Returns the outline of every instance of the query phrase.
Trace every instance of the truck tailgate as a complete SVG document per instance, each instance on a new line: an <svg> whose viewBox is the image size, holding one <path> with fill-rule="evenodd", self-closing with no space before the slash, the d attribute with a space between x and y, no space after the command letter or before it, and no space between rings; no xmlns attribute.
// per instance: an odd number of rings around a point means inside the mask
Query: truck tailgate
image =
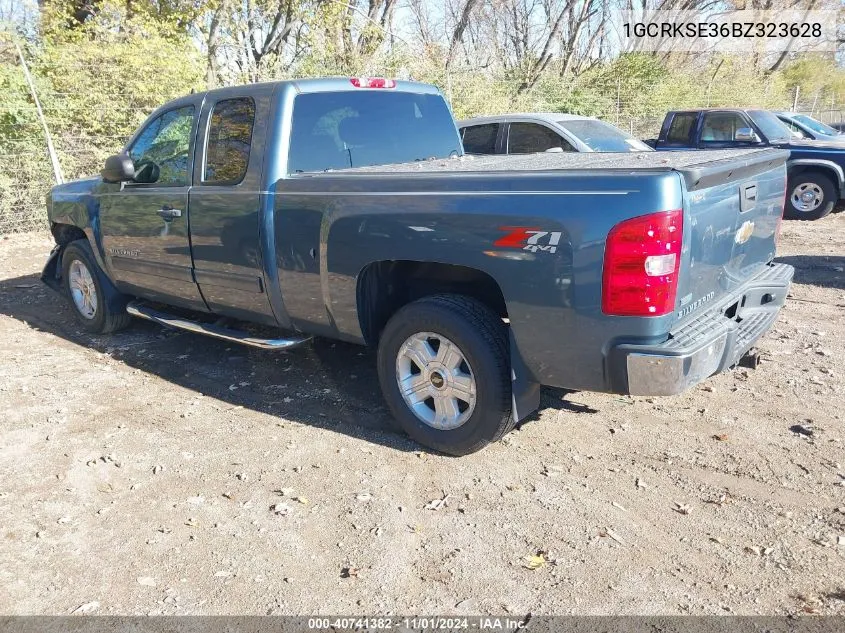
<svg viewBox="0 0 845 633"><path fill-rule="evenodd" d="M678 287L677 312L679 320L687 320L706 306L711 307L759 272L774 258L778 231L783 211L786 176L785 162L789 153L779 150L768 150L739 156L728 156L719 160L679 169L685 185L684 261Z"/></svg>

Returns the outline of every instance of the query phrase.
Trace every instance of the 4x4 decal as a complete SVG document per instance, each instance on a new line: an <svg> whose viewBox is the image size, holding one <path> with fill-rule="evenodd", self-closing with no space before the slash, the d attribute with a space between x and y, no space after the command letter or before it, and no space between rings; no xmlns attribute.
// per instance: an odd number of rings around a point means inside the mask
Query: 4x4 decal
<svg viewBox="0 0 845 633"><path fill-rule="evenodd" d="M555 253L561 238L562 233L558 231L546 231L536 227L499 227L499 231L505 231L506 235L495 241L493 246L504 248L516 248L527 251Z"/></svg>

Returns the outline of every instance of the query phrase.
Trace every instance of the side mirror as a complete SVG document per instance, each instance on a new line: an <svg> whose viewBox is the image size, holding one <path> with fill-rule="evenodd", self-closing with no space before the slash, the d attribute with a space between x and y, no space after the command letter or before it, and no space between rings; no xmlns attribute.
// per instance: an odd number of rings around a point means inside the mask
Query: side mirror
<svg viewBox="0 0 845 633"><path fill-rule="evenodd" d="M751 128L747 127L743 127L736 130L734 137L734 140L740 142L760 142L760 138Z"/></svg>
<svg viewBox="0 0 845 633"><path fill-rule="evenodd" d="M135 171L132 159L127 154L117 154L107 158L105 165L101 173L103 180L110 183L119 183L133 180L135 176Z"/></svg>
<svg viewBox="0 0 845 633"><path fill-rule="evenodd" d="M551 147L544 151L544 153L562 153L563 149L562 148L558 146L559 147Z"/></svg>

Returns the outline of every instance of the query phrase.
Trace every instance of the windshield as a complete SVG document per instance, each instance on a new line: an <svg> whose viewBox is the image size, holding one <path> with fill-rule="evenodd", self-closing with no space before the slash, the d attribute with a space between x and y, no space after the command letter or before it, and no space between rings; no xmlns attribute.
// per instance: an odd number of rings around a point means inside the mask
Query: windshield
<svg viewBox="0 0 845 633"><path fill-rule="evenodd" d="M334 169L409 162L462 155L462 146L454 121L444 99L438 94L426 94L398 91L360 89L345 91L306 93L298 95L294 102L288 166L289 173L322 171Z"/></svg>
<svg viewBox="0 0 845 633"><path fill-rule="evenodd" d="M570 120L558 121L559 125L594 151L599 152L622 152L653 151L648 145L617 128L603 121L586 119Z"/></svg>
<svg viewBox="0 0 845 633"><path fill-rule="evenodd" d="M840 135L839 131L809 116L808 115L797 115L792 115L791 118L801 123L815 132L826 135L835 136Z"/></svg>
<svg viewBox="0 0 845 633"><path fill-rule="evenodd" d="M773 113L766 111L754 110L748 112L749 116L770 142L784 141L788 141L792 138L792 134L788 127L781 122Z"/></svg>

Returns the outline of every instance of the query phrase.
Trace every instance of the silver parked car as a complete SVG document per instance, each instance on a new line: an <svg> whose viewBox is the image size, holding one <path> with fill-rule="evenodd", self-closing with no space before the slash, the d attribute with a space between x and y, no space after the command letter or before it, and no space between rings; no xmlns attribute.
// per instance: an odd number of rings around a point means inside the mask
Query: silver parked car
<svg viewBox="0 0 845 633"><path fill-rule="evenodd" d="M781 122L789 128L795 138L845 143L845 133L819 121L812 117L804 114L789 112L779 112L775 114Z"/></svg>
<svg viewBox="0 0 845 633"><path fill-rule="evenodd" d="M485 116L459 121L458 125L466 154L520 154L567 151L578 152L631 152L654 151L648 145L610 124L595 118L577 115L558 113L516 113L492 116Z"/></svg>

